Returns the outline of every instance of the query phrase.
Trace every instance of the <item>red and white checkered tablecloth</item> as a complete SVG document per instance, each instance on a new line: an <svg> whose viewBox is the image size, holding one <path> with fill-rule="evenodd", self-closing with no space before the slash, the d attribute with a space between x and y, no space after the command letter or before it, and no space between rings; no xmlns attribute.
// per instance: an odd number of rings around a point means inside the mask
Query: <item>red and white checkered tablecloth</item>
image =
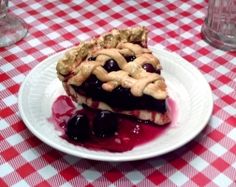
<svg viewBox="0 0 236 187"><path fill-rule="evenodd" d="M11 186L18 187L25 186L88 186L157 186L236 186L236 71L236 53L221 51L210 46L202 39L200 31L206 12L207 2L202 0L189 0L135 1L131 0L123 1L95 1L90 0L86 1L57 0L43 1L19 1L13 0L9 2L10 12L24 19L29 27L29 33L25 38L16 44L5 48L0 48L0 164L0 187ZM115 27L133 26L138 24L143 25L150 29L149 40L149 45L156 45L178 54L187 60L200 70L209 83L213 91L214 103L213 114L206 128L193 140L182 148L162 156L150 159L131 162L114 163L94 161L78 158L62 153L48 146L32 135L20 118L17 101L19 87L30 70L50 55L79 43L80 40L85 40L102 33Z"/></svg>

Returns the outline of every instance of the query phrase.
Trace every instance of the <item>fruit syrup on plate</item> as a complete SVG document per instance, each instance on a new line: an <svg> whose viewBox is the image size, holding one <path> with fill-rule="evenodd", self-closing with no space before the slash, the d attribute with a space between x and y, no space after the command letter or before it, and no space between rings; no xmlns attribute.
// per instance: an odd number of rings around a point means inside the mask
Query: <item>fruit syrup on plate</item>
<svg viewBox="0 0 236 187"><path fill-rule="evenodd" d="M70 143L88 148L94 150L114 152L123 152L131 150L135 147L151 141L163 134L167 129L168 125L163 126L159 126L152 124L147 121L138 120L129 116L116 114L105 110L94 110L85 106L80 109L79 110L68 96L62 95L57 98L54 102L52 106L52 114L48 120L55 125L56 130L60 131L62 133L61 137L66 140ZM172 100L169 100L170 103L174 104Z"/></svg>

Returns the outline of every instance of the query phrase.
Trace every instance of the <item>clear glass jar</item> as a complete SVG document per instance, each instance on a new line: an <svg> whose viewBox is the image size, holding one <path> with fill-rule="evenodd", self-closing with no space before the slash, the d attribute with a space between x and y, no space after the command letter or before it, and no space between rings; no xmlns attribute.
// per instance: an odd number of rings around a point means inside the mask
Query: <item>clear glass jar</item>
<svg viewBox="0 0 236 187"><path fill-rule="evenodd" d="M235 51L236 49L236 0L209 0L208 5L208 11L204 23L202 27L202 31L203 35L207 42L216 47L225 50Z"/></svg>
<svg viewBox="0 0 236 187"><path fill-rule="evenodd" d="M22 39L27 33L27 26L25 22L20 18L18 17L7 13L8 0L0 0L0 47L5 47L13 44Z"/></svg>

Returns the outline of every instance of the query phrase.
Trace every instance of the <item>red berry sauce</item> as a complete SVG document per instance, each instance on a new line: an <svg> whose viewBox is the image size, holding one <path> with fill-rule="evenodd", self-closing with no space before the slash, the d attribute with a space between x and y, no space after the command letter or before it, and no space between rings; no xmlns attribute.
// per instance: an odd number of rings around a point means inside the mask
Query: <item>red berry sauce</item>
<svg viewBox="0 0 236 187"><path fill-rule="evenodd" d="M155 139L164 133L168 128L171 124L163 126L159 126L153 125L138 121L134 119L122 116L119 115L118 125L118 129L114 136L104 138L100 138L91 133L90 137L86 141L80 142L76 142L69 139L65 133L65 130L67 122L72 115L76 113L80 114L84 114L88 117L90 122L93 121L93 117L95 116L95 111L87 108L80 109L76 109L76 107L68 96L59 96L53 104L52 109L52 115L48 120L55 125L55 128L63 133L62 138L66 139L68 142L91 149L95 150L115 152L124 152L132 149L136 146L149 142ZM175 103L171 99L168 104L173 109L175 108ZM175 112L174 109L170 113ZM92 126L91 122L89 126Z"/></svg>

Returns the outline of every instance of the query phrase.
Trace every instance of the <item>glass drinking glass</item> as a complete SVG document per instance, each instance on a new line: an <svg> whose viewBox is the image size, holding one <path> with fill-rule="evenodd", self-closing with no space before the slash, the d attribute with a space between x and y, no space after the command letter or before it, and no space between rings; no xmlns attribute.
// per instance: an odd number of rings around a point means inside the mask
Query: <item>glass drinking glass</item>
<svg viewBox="0 0 236 187"><path fill-rule="evenodd" d="M208 3L208 10L206 18L202 27L202 32L204 37L207 42L216 47L225 50L235 51L236 49L236 0L209 0Z"/></svg>
<svg viewBox="0 0 236 187"><path fill-rule="evenodd" d="M25 22L20 18L13 15L7 13L8 0L0 0L0 47L3 47L8 46L15 43L23 38L27 33L27 26Z"/></svg>

